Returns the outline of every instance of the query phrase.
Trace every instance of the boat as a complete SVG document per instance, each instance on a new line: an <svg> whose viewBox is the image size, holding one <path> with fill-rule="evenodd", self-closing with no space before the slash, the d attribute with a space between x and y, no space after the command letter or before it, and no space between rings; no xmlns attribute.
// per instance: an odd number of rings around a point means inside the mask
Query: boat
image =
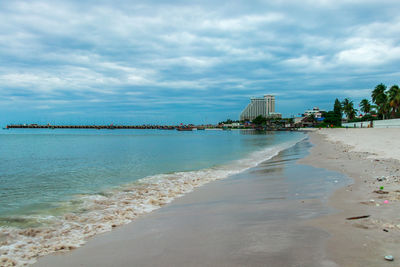
<svg viewBox="0 0 400 267"><path fill-rule="evenodd" d="M205 127L200 126L196 128L198 129L196 130L205 130Z"/></svg>

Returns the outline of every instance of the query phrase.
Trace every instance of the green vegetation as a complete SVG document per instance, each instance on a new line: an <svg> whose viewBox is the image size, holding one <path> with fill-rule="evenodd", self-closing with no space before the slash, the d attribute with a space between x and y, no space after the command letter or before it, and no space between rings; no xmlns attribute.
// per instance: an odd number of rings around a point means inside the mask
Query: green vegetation
<svg viewBox="0 0 400 267"><path fill-rule="evenodd" d="M375 108L378 115L379 119L396 118L400 117L399 111L400 105L400 89L398 85L392 85L388 91L386 85L381 83L374 88L371 95L372 101L375 105L370 107Z"/></svg>
<svg viewBox="0 0 400 267"><path fill-rule="evenodd" d="M354 109L354 102L347 98L346 97L342 103L342 107L343 111L346 115L347 119L350 120L354 119L356 115L356 109Z"/></svg>
<svg viewBox="0 0 400 267"><path fill-rule="evenodd" d="M376 105L377 112L380 118L385 119L389 110L389 106L388 99L386 92L387 87L383 84L382 83L378 85L377 85L373 91L372 90L372 95L371 95L373 103L377 104Z"/></svg>
<svg viewBox="0 0 400 267"><path fill-rule="evenodd" d="M267 121L267 118L266 118L261 115L257 116L252 122L256 125L266 125Z"/></svg>
<svg viewBox="0 0 400 267"><path fill-rule="evenodd" d="M391 114L392 118L396 118L397 116L395 115L399 113L400 103L400 89L398 85L393 85L389 90L387 93L388 95L388 99L389 105L391 109Z"/></svg>
<svg viewBox="0 0 400 267"><path fill-rule="evenodd" d="M367 99L363 99L359 102L360 110L365 115L357 119L356 116L358 110L354 108L354 102L348 98L345 98L341 103L337 98L335 101L333 111L330 111L323 114L324 120L320 126L329 125L340 126L343 115L343 112L349 122L355 122L370 121L378 119L400 118L400 89L398 85L394 85L387 89L386 85L381 83L376 86L371 93L371 101Z"/></svg>
<svg viewBox="0 0 400 267"><path fill-rule="evenodd" d="M335 101L333 111L334 113L337 117L342 118L343 114L343 111L341 103L339 100L339 99L336 98Z"/></svg>
<svg viewBox="0 0 400 267"><path fill-rule="evenodd" d="M386 85L381 83L374 88L371 95L372 101L375 105L370 107L375 109L379 119L398 118L400 117L400 89L398 85L392 85L388 91Z"/></svg>
<svg viewBox="0 0 400 267"><path fill-rule="evenodd" d="M341 123L342 115L337 113L334 111L329 111L324 114L323 113L324 119L323 123L325 123L327 125L332 126L330 125L337 126L341 126ZM323 127L323 125L320 126Z"/></svg>
<svg viewBox="0 0 400 267"><path fill-rule="evenodd" d="M217 124L221 127L224 125L235 123L239 123L242 124L242 125L235 127L241 129L250 128L254 128L255 125L257 128L270 129L278 129L285 128L289 123L291 127L293 127L294 119L292 118L284 118L266 117L259 115L254 119L252 120L250 125L243 125L245 121L234 120L228 119L225 121L220 122Z"/></svg>
<svg viewBox="0 0 400 267"><path fill-rule="evenodd" d="M227 124L238 123L241 121L237 120L235 121L230 119L226 119L228 120L217 123L219 124Z"/></svg>
<svg viewBox="0 0 400 267"><path fill-rule="evenodd" d="M359 118L355 118L347 122L357 122L370 121L377 120L379 119L375 116L370 115L372 114L368 114L364 115L365 116Z"/></svg>
<svg viewBox="0 0 400 267"><path fill-rule="evenodd" d="M322 117L324 118L323 122L315 126L320 127L340 127L343 115L343 112L347 112L352 115L353 113L354 112L350 109L353 107L353 102L348 99L346 99L342 102L338 101L340 100L336 98L333 107L333 111L324 112L322 113ZM310 119L306 118L306 121L310 121Z"/></svg>
<svg viewBox="0 0 400 267"><path fill-rule="evenodd" d="M291 126L294 122L294 119L292 118L281 118L265 117L261 115L260 115L256 117L252 122L254 125L263 127L267 126L270 128L284 128L286 124L291 124Z"/></svg>
<svg viewBox="0 0 400 267"><path fill-rule="evenodd" d="M371 112L371 108L372 108L369 100L365 99L363 99L362 101L361 99L360 106L360 111L366 113L364 114L369 114Z"/></svg>

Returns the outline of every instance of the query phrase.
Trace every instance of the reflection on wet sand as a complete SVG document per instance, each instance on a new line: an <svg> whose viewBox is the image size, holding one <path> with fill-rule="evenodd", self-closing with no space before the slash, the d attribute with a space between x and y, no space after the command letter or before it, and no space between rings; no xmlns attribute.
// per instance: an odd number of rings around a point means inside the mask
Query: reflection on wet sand
<svg viewBox="0 0 400 267"><path fill-rule="evenodd" d="M45 257L39 261L38 266L68 266L73 265L94 266L126 266L127 264L141 266L322 266L331 263L326 260L323 247L328 236L325 232L304 224L308 219L332 212L325 204L325 198L338 184L333 182L333 178L341 183L348 180L337 173L297 164L296 159L305 155L309 146L309 142L303 142L281 153L269 161L265 162L245 172L200 188L160 210L115 231L96 238L83 247L69 254Z"/></svg>

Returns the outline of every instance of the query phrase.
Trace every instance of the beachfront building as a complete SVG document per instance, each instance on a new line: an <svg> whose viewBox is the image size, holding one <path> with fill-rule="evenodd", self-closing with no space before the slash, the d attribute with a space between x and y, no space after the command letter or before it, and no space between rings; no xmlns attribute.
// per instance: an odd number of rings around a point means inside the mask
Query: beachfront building
<svg viewBox="0 0 400 267"><path fill-rule="evenodd" d="M248 105L242 112L240 116L240 120L243 121L250 121L254 120L257 116L261 115L265 117L281 117L281 114L275 112L275 96L271 95L264 95L264 97L260 98L251 98L251 102Z"/></svg>
<svg viewBox="0 0 400 267"><path fill-rule="evenodd" d="M270 117L276 119L281 119L282 118L282 114L277 112L270 112L268 117Z"/></svg>
<svg viewBox="0 0 400 267"><path fill-rule="evenodd" d="M240 128L240 126L241 126L239 122L233 122L229 124L227 124L223 123L222 126L222 127L226 128L224 127L229 128Z"/></svg>
<svg viewBox="0 0 400 267"><path fill-rule="evenodd" d="M310 110L306 110L304 114L305 117L312 115L314 115L315 118L320 118L322 117L322 113L327 111L323 110L322 110L317 107L314 107L314 108Z"/></svg>

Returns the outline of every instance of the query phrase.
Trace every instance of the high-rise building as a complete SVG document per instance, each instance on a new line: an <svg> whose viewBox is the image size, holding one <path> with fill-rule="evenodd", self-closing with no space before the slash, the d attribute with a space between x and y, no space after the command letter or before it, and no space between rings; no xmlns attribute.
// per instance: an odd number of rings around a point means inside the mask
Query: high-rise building
<svg viewBox="0 0 400 267"><path fill-rule="evenodd" d="M264 95L264 97L260 98L251 98L251 102L248 105L242 112L240 116L240 120L243 121L251 121L257 117L257 116L261 115L264 117L275 117L280 115L279 113L275 113L275 96L271 95Z"/></svg>

